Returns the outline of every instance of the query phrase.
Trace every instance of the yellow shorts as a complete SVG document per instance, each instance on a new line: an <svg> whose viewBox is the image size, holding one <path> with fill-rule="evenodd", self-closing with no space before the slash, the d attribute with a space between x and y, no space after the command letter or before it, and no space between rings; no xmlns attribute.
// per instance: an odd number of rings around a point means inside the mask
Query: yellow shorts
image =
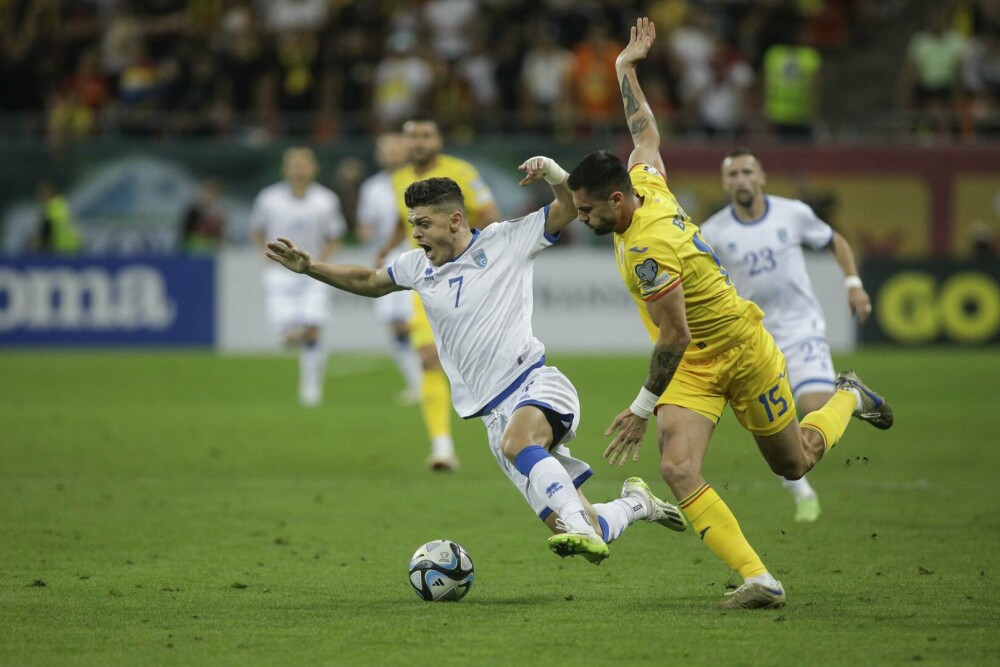
<svg viewBox="0 0 1000 667"><path fill-rule="evenodd" d="M796 418L795 404L787 376L785 358L761 323L750 337L742 343L710 359L700 360L683 359L665 392L658 401L658 405L667 404L680 406L699 413L717 423L728 401L739 423L753 434L764 436L776 434Z"/></svg>
<svg viewBox="0 0 1000 667"><path fill-rule="evenodd" d="M413 315L409 322L410 332L410 344L414 349L418 349L429 346L435 345L433 334L429 321L420 299L415 290L413 293L414 306Z"/></svg>

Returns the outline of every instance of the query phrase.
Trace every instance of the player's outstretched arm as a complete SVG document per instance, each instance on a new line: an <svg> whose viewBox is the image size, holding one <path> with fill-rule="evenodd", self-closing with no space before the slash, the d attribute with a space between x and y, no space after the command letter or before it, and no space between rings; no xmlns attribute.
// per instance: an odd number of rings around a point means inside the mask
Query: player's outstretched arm
<svg viewBox="0 0 1000 667"><path fill-rule="evenodd" d="M603 453L611 464L624 465L630 454L633 461L637 461L649 419L655 409L656 404L675 374L691 338L686 316L683 285L679 284L663 296L649 303L648 310L651 318L660 331L651 356L648 376L638 395L629 408L618 415L604 434L615 437Z"/></svg>
<svg viewBox="0 0 1000 667"><path fill-rule="evenodd" d="M307 252L299 248L287 238L280 237L275 241L271 241L266 244L266 257L279 263L291 271L305 275L347 292L370 297L379 297L389 293L403 289L394 283L385 269L373 269L368 267L337 265L313 261Z"/></svg>
<svg viewBox="0 0 1000 667"><path fill-rule="evenodd" d="M664 174L665 170L660 153L660 138L655 118L639 84L636 72L636 63L646 57L655 38L655 24L644 16L637 20L635 26L631 28L629 42L616 59L616 71L622 97L627 124L635 147L629 157L628 168L630 169L636 164L650 164Z"/></svg>
<svg viewBox="0 0 1000 667"><path fill-rule="evenodd" d="M568 173L552 159L544 156L535 156L527 160L517 168L525 173L526 175L518 184L524 186L543 178L551 187L556 199L550 205L545 227L546 233L553 235L557 234L578 216L573 202L572 194L567 185Z"/></svg>

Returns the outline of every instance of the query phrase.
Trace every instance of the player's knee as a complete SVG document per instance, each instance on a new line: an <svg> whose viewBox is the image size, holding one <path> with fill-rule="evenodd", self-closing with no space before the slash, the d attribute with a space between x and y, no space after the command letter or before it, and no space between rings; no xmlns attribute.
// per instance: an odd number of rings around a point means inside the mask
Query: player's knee
<svg viewBox="0 0 1000 667"><path fill-rule="evenodd" d="M808 471L808 467L804 462L791 460L783 460L779 461L768 461L773 472L787 480L793 481L803 478Z"/></svg>
<svg viewBox="0 0 1000 667"><path fill-rule="evenodd" d="M677 484L682 484L687 481L698 478L701 475L700 464L691 460L675 459L668 457L662 457L660 463L660 472L663 479L666 483L672 487Z"/></svg>

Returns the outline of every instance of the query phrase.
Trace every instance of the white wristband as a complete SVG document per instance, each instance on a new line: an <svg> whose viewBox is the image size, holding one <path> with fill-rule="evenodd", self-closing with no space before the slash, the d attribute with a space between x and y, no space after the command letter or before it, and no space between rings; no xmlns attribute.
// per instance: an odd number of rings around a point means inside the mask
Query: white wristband
<svg viewBox="0 0 1000 667"><path fill-rule="evenodd" d="M649 419L654 410L660 397L649 391L643 386L636 398L630 406L630 411L637 416L643 419Z"/></svg>
<svg viewBox="0 0 1000 667"><path fill-rule="evenodd" d="M855 288L862 288L863 284L861 278L856 275L850 275L845 277L844 282L845 288L848 290Z"/></svg>
<svg viewBox="0 0 1000 667"><path fill-rule="evenodd" d="M557 163L553 160L550 159L550 163L548 169L543 177L546 182L552 185L557 185L568 179L569 174Z"/></svg>

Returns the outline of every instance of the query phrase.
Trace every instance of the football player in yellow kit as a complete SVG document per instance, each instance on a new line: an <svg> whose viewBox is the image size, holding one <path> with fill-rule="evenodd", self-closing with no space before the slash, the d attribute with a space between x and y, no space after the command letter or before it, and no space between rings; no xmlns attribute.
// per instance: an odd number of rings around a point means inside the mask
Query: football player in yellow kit
<svg viewBox="0 0 1000 667"><path fill-rule="evenodd" d="M396 234L388 240L376 260L377 267L387 254L407 236L407 209L404 198L405 189L414 182L434 177L449 177L458 184L465 196L465 204L470 226L481 229L500 218L492 192L473 165L461 159L441 153L443 142L437 122L427 117L415 117L405 122L402 129L408 152L408 163L392 173L392 184L398 201L399 221ZM450 388L439 359L430 325L420 300L414 292L414 314L410 322L409 332L411 344L419 351L423 372L420 399L423 418L432 447L428 463L432 470L449 471L457 469L459 462L455 453L451 433L451 405Z"/></svg>
<svg viewBox="0 0 1000 667"><path fill-rule="evenodd" d="M783 607L786 598L784 588L769 572L742 533L734 515L702 475L702 462L713 431L728 401L741 425L752 433L771 470L789 479L801 478L841 438L852 415L883 429L892 425L892 412L884 398L865 387L853 372L839 374L835 395L822 407L798 421L782 355L762 323L763 313L756 305L739 297L721 263L666 185L658 129L636 76L636 63L645 57L655 37L655 25L646 18L638 20L616 64L627 122L635 146L626 165L607 150L589 154L572 172L568 181L580 219L598 234L614 233L615 254L622 280L634 299L654 345L648 376L632 406L617 416L606 433L615 437L604 452L609 461L621 465L628 459L637 460L649 417L656 413L661 472L699 536L717 556L744 578L744 584L728 594L722 608Z"/></svg>

